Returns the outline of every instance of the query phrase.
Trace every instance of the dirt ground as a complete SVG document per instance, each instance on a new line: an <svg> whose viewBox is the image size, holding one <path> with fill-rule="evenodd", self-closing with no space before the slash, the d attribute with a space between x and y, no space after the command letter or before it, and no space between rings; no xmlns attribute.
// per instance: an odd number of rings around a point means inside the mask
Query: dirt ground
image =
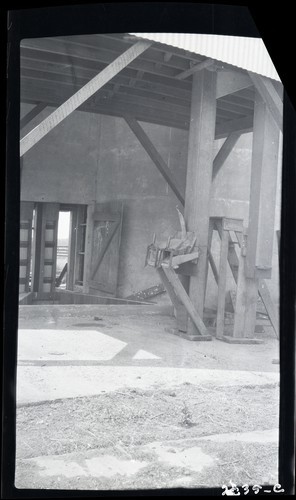
<svg viewBox="0 0 296 500"><path fill-rule="evenodd" d="M221 486L231 480L241 485L243 480L249 484L277 483L277 443L233 442L195 441L201 437L210 435L271 429L278 426L279 391L278 384L259 386L223 387L197 386L187 383L168 389L157 388L153 390L127 389L97 396L60 400L19 407L17 414L17 458L20 464L16 485L31 484L31 488L112 490L117 489L140 489L169 488L188 483L188 487ZM60 475L49 477L31 475L31 463L25 459L43 456L58 456L75 452L76 461L92 451L115 456L121 459L146 460L149 464L132 476L119 474L112 477L86 477L82 475L70 478ZM151 447L158 442L168 446L168 450L172 453L202 444L202 451L214 457L217 462L214 466L195 472L181 466L164 464L155 460Z"/></svg>

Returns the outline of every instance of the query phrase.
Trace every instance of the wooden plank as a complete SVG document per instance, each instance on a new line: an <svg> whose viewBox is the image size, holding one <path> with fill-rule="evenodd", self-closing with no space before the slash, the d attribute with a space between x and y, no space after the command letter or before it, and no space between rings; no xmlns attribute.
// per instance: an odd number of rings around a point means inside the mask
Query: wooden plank
<svg viewBox="0 0 296 500"><path fill-rule="evenodd" d="M59 287L61 284L64 277L67 272L68 268L68 264L66 263L63 268L60 274L56 279L55 283L55 287Z"/></svg>
<svg viewBox="0 0 296 500"><path fill-rule="evenodd" d="M92 246L94 225L93 216L95 209L95 202L93 202L87 206L87 218L86 222L87 224L86 228L85 243L84 265L83 278L83 293L89 293L89 285L88 283L90 279L91 273L92 248Z"/></svg>
<svg viewBox="0 0 296 500"><path fill-rule="evenodd" d="M251 79L257 90L268 107L270 112L278 127L283 132L283 102L273 84L271 80L265 77L249 72L250 79Z"/></svg>
<svg viewBox="0 0 296 500"><path fill-rule="evenodd" d="M175 76L176 79L181 80L186 79L187 77L192 75L214 64L215 60L211 59L212 58L208 58L206 59L200 63L194 65L190 68L180 73Z"/></svg>
<svg viewBox="0 0 296 500"><path fill-rule="evenodd" d="M175 290L167 276L162 267L157 268L157 272L167 292L174 307L176 320L177 322L177 327L179 331L186 332L187 328L188 316L185 308Z"/></svg>
<svg viewBox="0 0 296 500"><path fill-rule="evenodd" d="M192 302L188 296L178 277L172 269L167 267L162 267L163 271L171 284L175 293L186 309L196 329L195 331L190 330L188 329L189 334L197 333L199 335L204 336L202 335L208 336L207 330L204 324L202 319L194 307Z"/></svg>
<svg viewBox="0 0 296 500"><path fill-rule="evenodd" d="M216 125L215 135L215 139L219 139L225 137L227 137L230 133L234 132L238 132L245 133L252 132L253 128L253 113L244 118L229 120Z"/></svg>
<svg viewBox="0 0 296 500"><path fill-rule="evenodd" d="M267 285L264 279L259 281L258 291L264 305L269 318L275 333L277 339L279 339L279 318L278 313L273 302Z"/></svg>
<svg viewBox="0 0 296 500"><path fill-rule="evenodd" d="M75 256L75 268L74 272L75 280L75 284L79 281L83 281L83 261L84 245L85 243L83 235L84 228L86 228L85 217L85 211L86 207L82 205L78 205L76 210L77 212L76 233L75 250L76 251Z"/></svg>
<svg viewBox="0 0 296 500"><path fill-rule="evenodd" d="M40 102L31 110L20 120L20 130L21 130L31 121L43 111L47 106L47 104L42 102Z"/></svg>
<svg viewBox="0 0 296 500"><path fill-rule="evenodd" d="M237 283L238 278L239 258L236 252L235 246L230 244L229 243L228 254L228 261L235 283ZM222 223L219 219L215 221L215 226L217 230L221 240L222 240L222 235L223 231L222 227ZM224 221L226 220L224 217Z"/></svg>
<svg viewBox="0 0 296 500"><path fill-rule="evenodd" d="M159 283L161 284L155 285L153 286L140 291L126 297L125 298L125 299L130 300L135 300L140 301L149 300L154 297L165 292L165 288L163 284Z"/></svg>
<svg viewBox="0 0 296 500"><path fill-rule="evenodd" d="M27 292L29 291L30 274L31 262L31 257L32 235L32 223L34 206L34 202L21 202L20 207L21 208L20 213L20 229L26 229L27 231L26 245L27 251L27 256L24 262L20 261L20 266L24 265L26 274L25 279L25 284L24 291Z"/></svg>
<svg viewBox="0 0 296 500"><path fill-rule="evenodd" d="M56 110L48 117L43 121L21 140L20 145L20 156L22 156L35 144L57 125L95 93L132 61L148 48L153 42L139 41L118 57L82 88L79 90Z"/></svg>
<svg viewBox="0 0 296 500"><path fill-rule="evenodd" d="M43 292L42 267L44 259L44 238L45 222L42 214L43 208L43 204L38 202L36 206L34 238L33 244L32 261L32 291L37 292Z"/></svg>
<svg viewBox="0 0 296 500"><path fill-rule="evenodd" d="M47 104L43 102L39 102L36 106L27 113L20 121L20 130L21 130L37 116L47 107Z"/></svg>
<svg viewBox="0 0 296 500"><path fill-rule="evenodd" d="M126 115L124 118L129 126L136 136L139 141L142 145L149 156L160 172L175 194L180 202L184 205L184 197L179 188L178 183L173 174L161 156L158 152L149 138L143 129L140 125L135 119L130 116Z"/></svg>
<svg viewBox="0 0 296 500"><path fill-rule="evenodd" d="M104 213L111 211L115 211L117 220L110 225L110 221L98 222L94 224L92 247L92 268L94 268L90 278L92 282L98 283L101 290L106 291L115 295L117 291L118 265L119 267L120 247L123 210L123 204L120 202L107 202L105 203L97 203L95 207L97 213L100 209Z"/></svg>
<svg viewBox="0 0 296 500"><path fill-rule="evenodd" d="M223 218L223 229L230 231L242 233L243 231L243 219Z"/></svg>
<svg viewBox="0 0 296 500"><path fill-rule="evenodd" d="M229 71L219 71L217 77L217 85L216 98L218 99L222 97L239 91L240 90L250 87L253 83L247 73L236 71Z"/></svg>
<svg viewBox="0 0 296 500"><path fill-rule="evenodd" d="M112 226L108 235L105 239L100 250L100 252L91 273L91 280L93 280L98 270L104 256L120 224L119 220L115 222L113 222Z"/></svg>
<svg viewBox="0 0 296 500"><path fill-rule="evenodd" d="M183 130L188 130L189 124L189 115L181 115L172 111L163 111L162 109L156 110L148 106L134 105L132 107L134 117L139 121L172 127ZM90 100L79 107L79 111L91 113L97 113L108 116L124 117L127 114L131 114L131 105L129 104L115 102L111 99L107 104L100 101L95 103L93 99ZM23 102L30 103L35 100L37 95L40 100L46 100L49 106L57 107L66 99L68 99L71 94L70 92L64 92L64 89L53 89L48 92L44 88L40 87L33 90L25 88L22 91L21 101Z"/></svg>
<svg viewBox="0 0 296 500"><path fill-rule="evenodd" d="M227 230L223 230L222 233L221 246L219 268L218 293L217 318L216 332L216 336L218 339L223 337L224 332L225 303L226 293L227 267L227 263L229 242L229 234Z"/></svg>
<svg viewBox="0 0 296 500"><path fill-rule="evenodd" d="M68 259L67 276L66 281L66 287L69 291L74 289L75 272L75 255L76 251L75 247L76 243L77 219L77 208L71 210L70 215L70 221L69 242L68 251L67 255Z"/></svg>
<svg viewBox="0 0 296 500"><path fill-rule="evenodd" d="M246 278L245 273L245 258L240 251L239 258L239 263L237 283L237 287L234 322L233 335L234 338L253 338L254 336L256 321L256 310L258 294L258 280Z"/></svg>
<svg viewBox="0 0 296 500"><path fill-rule="evenodd" d="M214 277L215 280L218 285L219 279L219 275L216 264L213 257L212 253L209 251L208 255L209 263L211 267Z"/></svg>
<svg viewBox="0 0 296 500"><path fill-rule="evenodd" d="M255 99L254 129L253 138L250 193L249 214L249 226L247 243L246 266L246 275L249 279L255 276L256 267L266 269L271 267L273 251L276 191L277 187L278 153L279 145L279 130L271 115L267 105L258 92Z"/></svg>
<svg viewBox="0 0 296 500"><path fill-rule="evenodd" d="M198 258L199 254L199 252L192 252L192 253L184 255L178 255L173 257L172 260L172 267L178 266L186 262L189 262Z"/></svg>
<svg viewBox="0 0 296 500"><path fill-rule="evenodd" d="M212 175L213 181L233 149L238 140L241 135L241 132L232 132L226 139L216 155L214 160L213 163L213 173Z"/></svg>
<svg viewBox="0 0 296 500"><path fill-rule="evenodd" d="M200 252L197 267L197 275L190 278L189 289L189 297L194 304L200 317L202 317L203 313L208 267L208 244L210 199L213 162L212 155L215 133L216 111L216 73L204 70L193 75L192 96L190 126L188 148L185 207L185 218L187 230L195 232L198 238L196 245Z"/></svg>

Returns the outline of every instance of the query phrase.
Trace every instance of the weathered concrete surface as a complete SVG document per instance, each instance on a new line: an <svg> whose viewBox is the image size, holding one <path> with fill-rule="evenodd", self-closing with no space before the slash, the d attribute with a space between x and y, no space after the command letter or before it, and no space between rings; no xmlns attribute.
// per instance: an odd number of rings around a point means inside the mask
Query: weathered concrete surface
<svg viewBox="0 0 296 500"><path fill-rule="evenodd" d="M146 249L152 238L153 232L165 239L179 229L179 222L175 207L179 202L123 119L76 111L55 128L25 155L22 182L21 199L25 201L40 201L85 204L95 201L100 202L121 200L124 204L124 212L119 271L118 294L123 297L157 284L157 278L153 270L144 268ZM211 207L214 215L244 217L247 222L252 134L243 134L213 183ZM181 190L185 188L188 137L185 131L147 124L142 124L145 131L177 179ZM275 270L271 284L273 300L278 301L277 245L275 243L273 265ZM206 304L211 307L216 304L217 288L210 271ZM23 135L50 113L53 108L47 108L23 130ZM276 228L279 228L280 196L280 177L279 175L277 202L277 215ZM217 241L213 248L214 258L219 259L219 245ZM31 109L31 105L22 105L22 114ZM216 141L216 153L224 141ZM230 276L228 285L234 287ZM225 204L223 200L228 199L232 200ZM225 207L221 213L222 203Z"/></svg>
<svg viewBox="0 0 296 500"><path fill-rule="evenodd" d="M163 313L168 309L152 306L68 306L20 306L18 341L17 394L18 411L29 411L33 408L19 408L23 405L36 405L47 410L46 401L112 393L127 389L169 390L184 384L190 384L205 395L208 389L222 387L229 396L230 388L248 386L252 389L259 387L263 390L266 385L273 391L278 391L279 375L278 367L270 362L277 352L278 346L276 340L267 336L265 345L232 345L215 341L195 344L171 334L166 330L173 327L175 319ZM155 437L139 445L125 445L115 442L114 447L100 448L100 440L94 449L57 455L41 456L40 448L33 458L18 458L16 465L16 488L82 489L103 490L149 488L153 476L153 484L163 488L181 487L222 486L223 482L235 477L220 479L229 460L227 450L231 450L233 461L238 462L249 457L248 446L258 446L267 456L272 455L270 472L277 483L277 429L257 429L256 425L248 432L223 433L223 421L220 433L189 438L190 430L184 439L157 441ZM257 472L262 464L255 461L252 476L242 468L239 473L240 482L252 484L263 481ZM75 440L75 432L70 440ZM40 427L40 440L43 435ZM177 428L178 438L181 429Z"/></svg>
<svg viewBox="0 0 296 500"><path fill-rule="evenodd" d="M279 383L279 375L275 373L250 372L238 371L229 371L204 369L150 367L128 367L76 366L18 366L17 377L17 403L21 404L67 398L96 395L105 392L114 391L129 387L144 389L149 389L164 385L168 388L185 383L198 385L212 384L216 386L262 385Z"/></svg>
<svg viewBox="0 0 296 500"><path fill-rule="evenodd" d="M277 429L237 434L223 434L187 440L185 439L161 442L156 441L142 446L125 447L119 446L115 449L110 450L90 450L83 453L69 453L61 455L41 456L28 459L21 459L17 461L16 477L16 487L21 488L44 488L59 484L59 489L80 489L79 484L90 484L89 489L136 489L141 487L141 475L153 467L158 467L162 477L163 487L192 487L213 486L222 488L222 484L215 484L215 478L220 476L221 462L218 457L218 453L221 449L220 443L230 443L234 441L246 441L250 443L259 443L266 445L277 442ZM245 471L238 484L254 484L254 479L257 484L264 482L262 477L253 478ZM216 450L208 445L209 440L218 444ZM276 470L272 471L266 471L266 476L270 474L276 476ZM108 482L108 479L114 479L116 483ZM92 478L101 482L91 482ZM81 489L88 489L84 485Z"/></svg>

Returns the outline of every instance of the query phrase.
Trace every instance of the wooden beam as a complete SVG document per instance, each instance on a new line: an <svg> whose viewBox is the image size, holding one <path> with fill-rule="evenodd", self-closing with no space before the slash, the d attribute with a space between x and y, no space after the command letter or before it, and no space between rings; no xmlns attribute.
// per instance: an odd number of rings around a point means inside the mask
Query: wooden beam
<svg viewBox="0 0 296 500"><path fill-rule="evenodd" d="M208 243L210 198L212 179L213 160L212 155L215 133L216 111L216 72L211 72L204 69L200 72L193 75L192 96L190 126L188 148L187 170L185 204L185 219L188 231L194 231L197 236L196 246L200 252L196 275L190 278L189 289L189 296L201 317L203 313L208 263Z"/></svg>
<svg viewBox="0 0 296 500"><path fill-rule="evenodd" d="M138 122L133 118L129 116L125 115L124 117L131 130L132 130L139 141L142 145L149 156L169 185L177 197L180 202L184 205L184 197L179 188L178 184L171 171L161 156L158 152L145 132Z"/></svg>
<svg viewBox="0 0 296 500"><path fill-rule="evenodd" d="M113 223L108 233L108 238L106 237L102 244L99 254L99 255L95 263L93 270L91 271L90 280L94 280L96 274L98 270L104 256L120 224L120 220L116 220L118 221L112 221Z"/></svg>
<svg viewBox="0 0 296 500"><path fill-rule="evenodd" d="M119 99L101 100L90 99L80 106L78 111L84 111L92 113L98 113L104 115L122 117L126 114L130 114L132 109L133 115L136 119L144 122L153 123L169 126L181 129L188 130L189 112L185 114L177 113L171 109L173 108L162 110L160 105L153 108L146 105L126 103ZM67 91L56 86L50 92L41 87L33 90L27 89L23 89L22 94L22 102L31 102L36 100L36 96L41 99L46 101L48 105L59 106L63 99L68 99L71 94L67 88Z"/></svg>
<svg viewBox="0 0 296 500"><path fill-rule="evenodd" d="M238 140L241 135L241 132L232 132L226 139L225 141L218 152L213 162L213 172L212 179L214 180L221 168L231 152L234 146Z"/></svg>
<svg viewBox="0 0 296 500"><path fill-rule="evenodd" d="M249 75L257 90L268 107L270 112L278 127L282 132L283 128L283 103L278 93L270 79L264 77L253 73L249 72Z"/></svg>
<svg viewBox="0 0 296 500"><path fill-rule="evenodd" d="M182 80L196 73L214 64L215 60L211 59L212 58L208 58L206 59L200 63L194 65L190 68L186 70L181 72L182 73L177 74L175 78L179 80Z"/></svg>
<svg viewBox="0 0 296 500"><path fill-rule="evenodd" d="M187 294L178 277L175 273L171 268L162 266L163 271L170 283L175 293L186 309L196 329L194 332L189 332L189 334L196 333L202 336L208 336L207 330L205 326L201 317L196 310Z"/></svg>
<svg viewBox="0 0 296 500"><path fill-rule="evenodd" d="M227 264L229 241L229 235L228 231L223 229L222 231L221 246L219 266L218 292L217 318L216 332L216 336L218 339L223 337L224 332L225 305L226 294L227 274Z"/></svg>
<svg viewBox="0 0 296 500"><path fill-rule="evenodd" d="M76 239L77 229L77 208L70 210L70 228L69 232L68 255L68 260L66 286L67 290L74 290L75 270Z"/></svg>
<svg viewBox="0 0 296 500"><path fill-rule="evenodd" d="M43 111L47 106L47 104L42 102L39 102L36 106L27 113L20 121L20 130L21 130L31 121Z"/></svg>
<svg viewBox="0 0 296 500"><path fill-rule="evenodd" d="M216 98L218 99L226 95L228 95L249 87L253 85L252 81L249 76L245 73L237 71L219 71L217 77L217 87Z"/></svg>
<svg viewBox="0 0 296 500"><path fill-rule="evenodd" d="M258 92L255 99L254 129L253 138L250 193L249 216L249 225L247 243L246 266L246 276L249 278L254 278L256 273L256 268L266 269L272 266L273 245L274 237L275 205L277 181L279 139L279 130L266 103Z"/></svg>
<svg viewBox="0 0 296 500"><path fill-rule="evenodd" d="M227 257L228 263L234 279L235 283L237 283L238 277L239 258L238 258L234 245L229 244L228 249L228 253ZM222 245L223 232L223 228L222 224L220 220L216 220L215 223L215 228L217 229Z"/></svg>
<svg viewBox="0 0 296 500"><path fill-rule="evenodd" d="M164 62L168 63L173 55L173 54L169 52L165 52L164 55Z"/></svg>
<svg viewBox="0 0 296 500"><path fill-rule="evenodd" d="M95 202L93 202L87 206L87 212L86 226L85 243L84 265L83 276L83 293L89 293L90 288L89 284L91 273L92 248L94 226L93 215L95 211Z"/></svg>
<svg viewBox="0 0 296 500"><path fill-rule="evenodd" d="M20 156L22 156L51 130L101 88L125 67L142 53L149 47L151 46L152 42L143 41L139 41L116 59L65 102L56 110L21 140L20 145Z"/></svg>
<svg viewBox="0 0 296 500"><path fill-rule="evenodd" d="M234 339L254 338L255 327L256 323L256 310L258 295L258 280L247 278L245 272L246 256L245 258L243 249L241 248L239 255L239 262L237 282L237 287L234 322L233 335Z"/></svg>
<svg viewBox="0 0 296 500"><path fill-rule="evenodd" d="M158 274L162 281L164 287L169 296L174 308L174 313L176 318L178 331L185 332L187 331L187 325L188 317L186 309L183 304L179 296L173 286L171 282L168 278L162 267L156 269Z"/></svg>
<svg viewBox="0 0 296 500"><path fill-rule="evenodd" d="M252 132L253 128L253 114L250 115L243 118L236 119L232 120L228 120L216 125L215 138L216 139L227 137L230 133L235 132L245 133Z"/></svg>

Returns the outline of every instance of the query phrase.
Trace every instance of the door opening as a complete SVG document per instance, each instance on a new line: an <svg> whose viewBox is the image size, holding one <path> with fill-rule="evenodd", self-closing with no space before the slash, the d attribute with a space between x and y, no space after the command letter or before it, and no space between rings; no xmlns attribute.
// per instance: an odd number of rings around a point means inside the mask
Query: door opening
<svg viewBox="0 0 296 500"><path fill-rule="evenodd" d="M67 282L66 277L68 270L69 265L70 241L70 237L71 217L72 215L70 211L59 211L58 224L58 233L57 250L56 273L55 286L62 289L66 289Z"/></svg>

